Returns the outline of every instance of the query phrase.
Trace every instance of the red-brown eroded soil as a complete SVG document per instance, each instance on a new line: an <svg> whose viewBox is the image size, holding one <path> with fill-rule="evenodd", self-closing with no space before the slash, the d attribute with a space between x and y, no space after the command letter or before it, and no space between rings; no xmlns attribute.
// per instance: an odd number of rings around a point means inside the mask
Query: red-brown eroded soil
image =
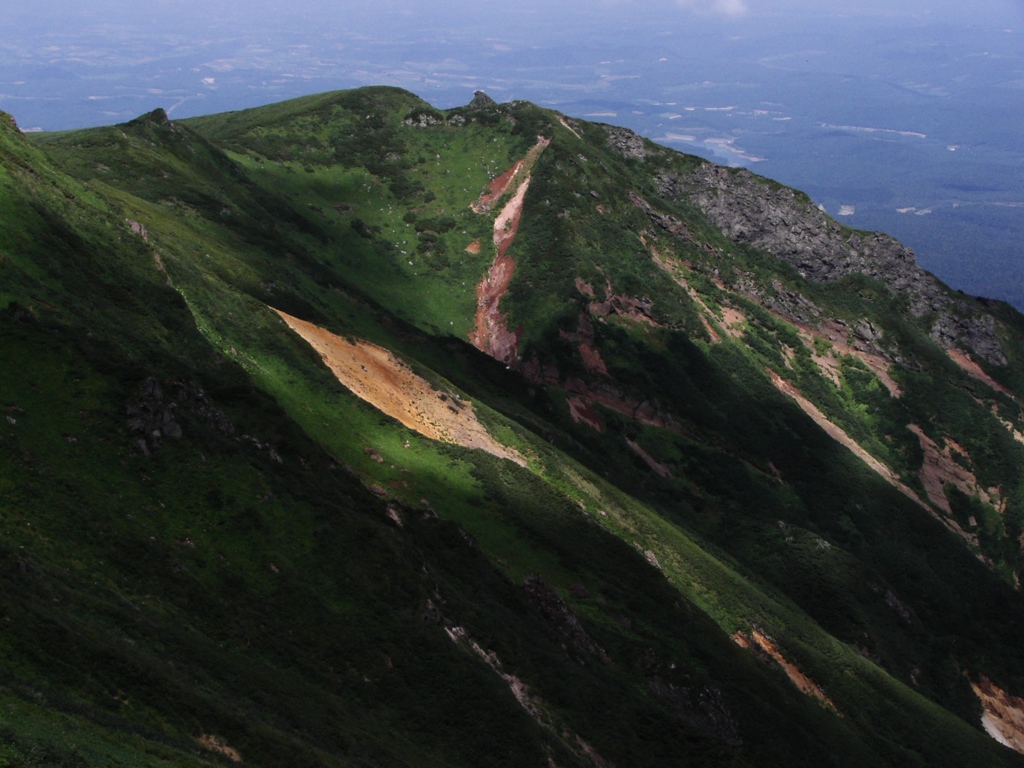
<svg viewBox="0 0 1024 768"><path fill-rule="evenodd" d="M493 239L497 254L487 274L477 288L477 306L474 329L470 334L470 340L473 345L496 359L510 364L517 362L518 346L518 333L507 328L507 315L500 312L500 301L510 285L515 269L515 261L506 254L517 234L524 202L530 183L529 171L541 153L550 143L550 139L538 136L538 141L525 158L492 183L492 193L498 190L493 185L501 179L508 178L498 184L501 190L490 203L496 202L506 191L514 179L523 176L515 193L495 219L493 227ZM473 210L480 213L486 212L489 208L474 204Z"/></svg>
<svg viewBox="0 0 1024 768"><path fill-rule="evenodd" d="M489 182L486 189L470 207L475 213L482 214L489 212L493 207L506 193L510 189L521 183L521 177L529 173L540 154L550 143L550 139L538 136L538 140L523 159L517 161L506 171Z"/></svg>
<svg viewBox="0 0 1024 768"><path fill-rule="evenodd" d="M506 254L517 233L524 199L529 187L529 177L527 177L496 219L494 225L494 243L497 249L497 255L488 272L477 288L477 305L475 328L470 336L471 344L502 362L512 362L516 357L518 349L518 335L507 328L507 316L499 310L500 301L509 287L515 268L515 261Z"/></svg>
<svg viewBox="0 0 1024 768"><path fill-rule="evenodd" d="M510 168L502 174L495 178L487 185L487 189L471 207L474 212L481 214L490 211L492 207L505 193L515 176L523 166L524 160L519 160Z"/></svg>
<svg viewBox="0 0 1024 768"><path fill-rule="evenodd" d="M972 472L955 461L952 454L954 450L966 456L962 448L948 440L941 451L935 441L928 437L919 425L911 424L907 428L916 435L921 445L924 455L920 476L929 499L948 515L953 514L944 489L946 483L950 483L967 495L982 494L975 476ZM994 503L999 504L998 496Z"/></svg>
<svg viewBox="0 0 1024 768"><path fill-rule="evenodd" d="M603 432L604 428L594 407L592 402L580 397L568 397L567 402L569 409L570 417L577 423L584 423L599 432Z"/></svg>
<svg viewBox="0 0 1024 768"><path fill-rule="evenodd" d="M733 640L741 647L759 652L776 662L783 670L796 687L806 695L817 699L830 708L838 712L834 704L819 686L810 678L784 657L777 645L771 638L759 630L754 629L750 635L738 633L733 636Z"/></svg>
<svg viewBox="0 0 1024 768"><path fill-rule="evenodd" d="M514 450L498 443L477 420L471 403L439 392L386 349L364 341L351 342L313 324L293 317L279 310L274 310L291 328L316 350L339 381L354 394L403 424L430 439L480 449L499 457L508 459L525 466L523 458Z"/></svg>
<svg viewBox="0 0 1024 768"><path fill-rule="evenodd" d="M1010 391L1005 387L997 382L982 369L976 362L963 352L957 349L949 349L947 351L951 359L970 375L994 389L1007 395L1012 399L1016 399Z"/></svg>

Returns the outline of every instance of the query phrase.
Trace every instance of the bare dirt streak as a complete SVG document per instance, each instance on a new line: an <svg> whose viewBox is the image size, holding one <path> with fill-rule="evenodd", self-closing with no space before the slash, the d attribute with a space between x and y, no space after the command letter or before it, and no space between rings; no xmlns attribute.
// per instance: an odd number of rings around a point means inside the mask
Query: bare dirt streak
<svg viewBox="0 0 1024 768"><path fill-rule="evenodd" d="M944 448L940 450L936 442L927 436L919 425L911 424L907 428L916 435L921 445L924 455L920 476L929 499L949 516L953 513L944 491L945 483L950 483L969 496L982 493L975 476L972 472L959 464L952 458L952 451L958 449L959 453L966 455L961 447L947 440ZM998 495L994 503L998 506L1000 502Z"/></svg>
<svg viewBox="0 0 1024 768"><path fill-rule="evenodd" d="M673 474L668 466L657 461L635 442L627 438L626 441L629 446L655 473L664 478L671 478Z"/></svg>
<svg viewBox="0 0 1024 768"><path fill-rule="evenodd" d="M1011 421L1002 418L996 406L992 405L992 414L1007 430L1017 442L1024 443L1024 434L1021 433Z"/></svg>
<svg viewBox="0 0 1024 768"><path fill-rule="evenodd" d="M456 645L465 644L496 674L503 680L516 700L538 725L549 732L574 754L587 757L596 768L614 768L614 764L604 758L577 734L567 730L554 722L548 707L542 699L518 676L506 672L500 659L494 651L486 650L460 626L444 628L449 637ZM579 748L574 750L574 744Z"/></svg>
<svg viewBox="0 0 1024 768"><path fill-rule="evenodd" d="M1010 695L995 685L986 676L981 676L978 682L971 681L971 686L981 702L983 710L981 724L987 734L1000 743L1020 753L1024 753L1024 698Z"/></svg>
<svg viewBox="0 0 1024 768"><path fill-rule="evenodd" d="M351 342L314 325L275 309L276 313L299 335L317 351L340 382L356 395L406 426L431 439L483 450L493 455L525 465L524 459L515 451L495 441L477 419L470 403L439 392L386 349L363 341Z"/></svg>
<svg viewBox="0 0 1024 768"><path fill-rule="evenodd" d="M812 403L808 400L791 384L783 379L771 369L767 369L773 385L782 392L792 397L803 410L830 436L853 453L895 488L927 511L951 531L959 536L977 549L979 543L977 536L966 531L952 518L938 514L911 489L902 482L894 471L871 455L851 438L846 432L832 422ZM975 553L979 560L989 565L990 561L980 554ZM944 509L948 510L948 501Z"/></svg>
<svg viewBox="0 0 1024 768"><path fill-rule="evenodd" d="M524 158L518 161L505 172L489 182L486 189L477 200L470 207L476 213L481 214L489 212L498 201L505 195L508 190L517 184L521 184L520 177L528 175L540 154L550 143L550 139L538 136L538 141L530 150Z"/></svg>
<svg viewBox="0 0 1024 768"><path fill-rule="evenodd" d="M510 168L502 174L495 178L487 185L487 189L471 207L474 212L480 214L490 211L494 204L504 195L515 176L523 166L524 160L519 160Z"/></svg>
<svg viewBox="0 0 1024 768"><path fill-rule="evenodd" d="M654 263L673 278L676 283L684 289L701 310L699 314L701 320L713 343L720 343L721 337L708 319L714 315L699 294L690 285L686 278L679 274L679 269L670 262L675 261L672 257L663 258L656 248L648 244L646 239L641 235L642 242L649 247Z"/></svg>
<svg viewBox="0 0 1024 768"><path fill-rule="evenodd" d="M221 738L217 736L208 734L204 734L198 738L198 742L204 747L209 750L220 754L226 757L233 762L238 763L242 763L242 758L239 752L231 747Z"/></svg>
<svg viewBox="0 0 1024 768"><path fill-rule="evenodd" d="M579 139L583 139L580 135L576 130L572 128L564 117L560 116L559 115L558 119L562 126L571 132L575 136Z"/></svg>
<svg viewBox="0 0 1024 768"><path fill-rule="evenodd" d="M966 372L973 377L986 384L993 389L1002 393L1014 400L1016 400L1012 392L996 381L990 376L972 359L968 355L957 349L949 349L947 351L951 359L955 362Z"/></svg>
<svg viewBox="0 0 1024 768"><path fill-rule="evenodd" d="M491 182L489 191L471 207L476 213L485 213L502 197L513 182L521 177L515 193L496 218L493 227L493 241L498 252L487 274L477 288L477 306L474 329L470 334L470 343L496 359L509 363L516 361L518 352L518 333L507 328L507 315L501 313L499 308L500 300L507 290L515 269L515 262L506 254L516 236L530 179L529 173L540 154L550 143L550 139L538 136L538 141L523 160L519 161L504 174Z"/></svg>
<svg viewBox="0 0 1024 768"><path fill-rule="evenodd" d="M475 240L465 247L465 252L475 255L480 253L481 249L481 244L479 240Z"/></svg>
<svg viewBox="0 0 1024 768"><path fill-rule="evenodd" d="M902 493L926 509L930 509L913 490L902 483L895 472L870 454L843 430L832 422L812 403L808 400L790 383L770 369L766 369L773 385L780 391L792 398L826 433L853 453L872 469Z"/></svg>
<svg viewBox="0 0 1024 768"><path fill-rule="evenodd" d="M817 684L783 656L776 643L768 636L759 630L754 629L750 635L739 633L733 636L733 640L741 647L761 652L778 664L797 688L804 694L817 699L837 713L838 709L831 700Z"/></svg>
<svg viewBox="0 0 1024 768"><path fill-rule="evenodd" d="M580 397L567 397L567 403L569 410L570 416L575 423L584 423L599 432L603 432L604 428L597 413L594 408L591 402Z"/></svg>
<svg viewBox="0 0 1024 768"><path fill-rule="evenodd" d="M477 307L474 330L470 335L471 344L502 362L511 362L516 358L518 338L517 334L507 328L507 315L500 312L499 304L511 281L515 268L515 261L506 254L516 236L530 179L527 175L512 198L505 206L494 222L493 240L497 250L497 255L488 272L477 288Z"/></svg>
<svg viewBox="0 0 1024 768"><path fill-rule="evenodd" d="M839 339L847 336L850 330L830 320L824 320L820 329L813 328L781 313L769 310L777 317L795 326L801 338L822 374L831 380L838 388L842 387L840 358L847 355L858 359L866 365L886 388L891 397L899 398L902 393L897 383L889 373L890 362L884 357L858 348ZM815 344L816 340L827 341L832 347L831 354L820 355Z"/></svg>

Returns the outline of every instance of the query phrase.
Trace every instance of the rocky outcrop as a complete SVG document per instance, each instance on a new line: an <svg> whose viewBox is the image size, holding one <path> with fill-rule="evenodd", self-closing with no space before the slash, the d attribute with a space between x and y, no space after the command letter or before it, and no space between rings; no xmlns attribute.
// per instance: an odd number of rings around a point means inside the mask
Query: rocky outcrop
<svg viewBox="0 0 1024 768"><path fill-rule="evenodd" d="M648 150L642 139L634 132L625 128L607 126L607 143L609 147L619 154L629 159L635 159L643 161L648 155Z"/></svg>
<svg viewBox="0 0 1024 768"><path fill-rule="evenodd" d="M656 676L646 682L647 690L665 704L669 710L683 721L703 732L713 735L733 747L737 747L742 745L735 719L728 707L721 691L711 686L683 686Z"/></svg>
<svg viewBox="0 0 1024 768"><path fill-rule="evenodd" d="M600 659L605 663L610 663L610 659L604 651L594 643L564 599L538 574L526 578L523 585L528 599L538 608L543 616L554 628L568 646Z"/></svg>
<svg viewBox="0 0 1024 768"><path fill-rule="evenodd" d="M487 94L481 90L474 91L474 97L468 106L472 109L485 109L496 106L496 102Z"/></svg>
<svg viewBox="0 0 1024 768"><path fill-rule="evenodd" d="M708 163L686 176L663 174L658 177L659 194L666 199L686 199L701 210L730 240L747 244L769 253L794 266L808 281L834 281L857 272L886 284L894 293L908 297L910 313L919 318L928 318L932 338L946 348L964 347L994 365L1005 365L1007 361L996 334L995 320L965 300L956 300L939 280L918 265L913 251L886 234L847 231L803 195L791 189L768 182L745 170L735 171Z"/></svg>
<svg viewBox="0 0 1024 768"><path fill-rule="evenodd" d="M443 117L431 111L425 110L421 110L409 116L403 121L405 125L422 129L434 126L444 125L445 122Z"/></svg>
<svg viewBox="0 0 1024 768"><path fill-rule="evenodd" d="M184 433L180 421L183 414L187 414L210 427L226 434L234 434L234 427L224 412L215 407L201 387L194 381L171 380L162 385L155 377L149 377L142 384L127 405L128 428L136 437L139 450L147 456L163 447L164 438L181 438Z"/></svg>

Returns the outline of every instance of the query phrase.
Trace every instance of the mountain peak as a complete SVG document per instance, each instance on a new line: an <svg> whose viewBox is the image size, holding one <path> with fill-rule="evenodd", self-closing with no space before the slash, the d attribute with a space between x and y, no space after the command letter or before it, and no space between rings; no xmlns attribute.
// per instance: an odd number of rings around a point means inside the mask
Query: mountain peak
<svg viewBox="0 0 1024 768"><path fill-rule="evenodd" d="M474 109L486 109L497 105L496 101L490 97L487 93L482 90L476 90L474 93L474 97L468 106Z"/></svg>

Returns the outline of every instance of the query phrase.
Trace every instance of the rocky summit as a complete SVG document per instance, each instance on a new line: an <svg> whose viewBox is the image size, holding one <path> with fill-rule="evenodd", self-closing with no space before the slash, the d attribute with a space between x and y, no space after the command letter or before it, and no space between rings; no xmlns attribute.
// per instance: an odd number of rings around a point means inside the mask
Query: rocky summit
<svg viewBox="0 0 1024 768"><path fill-rule="evenodd" d="M844 228L796 189L661 147L626 130L479 93L464 107L440 111L406 91L383 87L328 93L239 112L172 121L162 109L112 127L25 136L6 115L0 119L0 762L4 766L781 766L1024 766L1024 599L1021 594L1024 532L1024 318L1007 304L960 294L918 267L914 253L886 235Z"/></svg>

